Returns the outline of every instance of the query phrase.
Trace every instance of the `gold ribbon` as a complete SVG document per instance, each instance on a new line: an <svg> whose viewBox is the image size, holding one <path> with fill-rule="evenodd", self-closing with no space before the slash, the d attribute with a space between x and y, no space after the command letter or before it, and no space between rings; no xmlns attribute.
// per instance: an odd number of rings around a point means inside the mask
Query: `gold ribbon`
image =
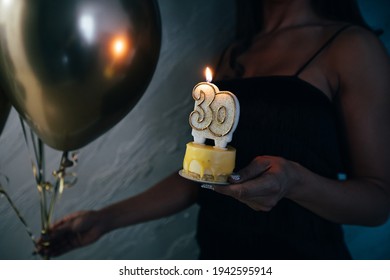
<svg viewBox="0 0 390 280"><path fill-rule="evenodd" d="M46 179L45 168L45 163L44 144L40 138L36 136L31 129L27 130L23 120L21 118L21 122L24 136L29 152L32 153L31 158L32 168L40 198L41 226L41 236L43 240L47 240L47 236L49 232L50 223L54 213L55 205L66 187L71 187L77 182L77 174L74 172L67 172L67 169L73 167L77 164L77 152L73 152L69 158L69 151L63 152L58 170L51 172L55 180L54 185ZM48 241L44 245L49 246ZM47 255L42 258L48 259Z"/></svg>

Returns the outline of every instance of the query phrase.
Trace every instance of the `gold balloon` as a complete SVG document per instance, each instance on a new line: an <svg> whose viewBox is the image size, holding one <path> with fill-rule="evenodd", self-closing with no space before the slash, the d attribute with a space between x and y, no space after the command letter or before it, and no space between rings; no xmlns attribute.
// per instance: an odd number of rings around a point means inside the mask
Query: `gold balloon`
<svg viewBox="0 0 390 280"><path fill-rule="evenodd" d="M78 149L100 136L121 120L137 103L146 89L153 75L158 59L161 40L161 30L159 12L156 0L68 0L64 1L42 0L14 0L0 2L0 81L12 104L27 123L46 144L56 149L65 151Z"/></svg>
<svg viewBox="0 0 390 280"><path fill-rule="evenodd" d="M3 92L1 90L0 93L0 136L7 120L11 106L7 98Z"/></svg>

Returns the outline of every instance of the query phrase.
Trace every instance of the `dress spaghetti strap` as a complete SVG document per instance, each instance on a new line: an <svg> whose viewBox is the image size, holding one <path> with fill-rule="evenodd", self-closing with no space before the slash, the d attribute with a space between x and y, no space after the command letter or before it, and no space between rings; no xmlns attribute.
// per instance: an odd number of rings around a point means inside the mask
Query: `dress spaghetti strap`
<svg viewBox="0 0 390 280"><path fill-rule="evenodd" d="M309 58L307 62L302 65L295 74L294 76L299 76L304 69L319 55L322 51L330 45L339 34L351 26L350 24L349 24L342 27L331 36L314 54L313 56Z"/></svg>

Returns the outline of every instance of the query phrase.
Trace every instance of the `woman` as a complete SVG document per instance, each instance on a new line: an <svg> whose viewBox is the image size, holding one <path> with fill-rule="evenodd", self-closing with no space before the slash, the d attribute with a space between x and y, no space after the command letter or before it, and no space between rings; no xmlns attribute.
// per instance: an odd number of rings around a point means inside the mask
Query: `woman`
<svg viewBox="0 0 390 280"><path fill-rule="evenodd" d="M201 252L200 259L343 259L351 258L344 242L340 224L351 224L373 226L382 224L387 220L390 206L389 150L390 90L390 62L385 50L375 35L367 29L357 9L355 1L264 0L260 1L238 1L238 40L225 52L218 68L218 87L235 92L239 99L242 112L232 145L237 148L237 175L231 178L231 186L214 186L214 191L200 188L198 184L186 180L174 174L145 192L97 211L78 212L64 219L53 226L50 236L50 245L38 248L40 253L55 256L75 248L92 243L111 230L173 214L197 202L200 206L197 237ZM239 23L251 18L251 25Z"/></svg>

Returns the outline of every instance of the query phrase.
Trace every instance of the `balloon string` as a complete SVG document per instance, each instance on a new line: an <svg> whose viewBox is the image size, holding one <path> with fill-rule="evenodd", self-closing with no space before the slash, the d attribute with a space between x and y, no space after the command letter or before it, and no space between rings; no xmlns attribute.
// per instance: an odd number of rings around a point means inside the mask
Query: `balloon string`
<svg viewBox="0 0 390 280"><path fill-rule="evenodd" d="M30 156L34 178L35 178L39 194L40 202L41 226L41 234L44 239L48 233L50 223L47 208L47 192L51 187L50 183L46 182L45 177L44 169L45 165L44 148L43 143L40 138L35 136L32 130L28 131L30 132L28 135L24 122L22 118L20 118L22 128L25 140L28 150L33 152L33 156ZM47 255L42 257L45 259L48 259Z"/></svg>
<svg viewBox="0 0 390 280"><path fill-rule="evenodd" d="M26 221L23 217L20 212L3 186L0 183L0 194L4 195L4 197L5 197L17 216L20 221L24 226L27 233L31 239L35 247L36 245L36 243L35 238L31 230ZM9 180L4 176L6 178L7 182Z"/></svg>
<svg viewBox="0 0 390 280"><path fill-rule="evenodd" d="M30 157L32 166L33 173L37 184L37 188L39 193L40 198L41 220L41 225L42 233L46 233L48 229L46 200L47 201L46 195L46 191L49 186L45 181L44 175L44 151L42 142L39 138L36 140L36 136L34 135L32 130L28 131L30 132L29 137L23 120L20 116L20 119L24 136L28 149L33 152L33 157Z"/></svg>
<svg viewBox="0 0 390 280"><path fill-rule="evenodd" d="M54 188L52 196L50 203L48 214L48 221L50 221L53 215L54 211L54 207L56 202L59 198L63 191L65 183L65 176L66 172L65 172L67 167L66 164L69 160L68 157L68 153L69 152L65 151L62 156L60 166L58 171L53 172L53 174L56 178L57 179Z"/></svg>
<svg viewBox="0 0 390 280"><path fill-rule="evenodd" d="M39 156L35 143L34 139L34 135L33 135L31 130L30 132L30 137L32 144L30 143L29 139L23 119L20 116L20 120L24 137L29 152L33 151L34 157L30 156L34 177L38 186L40 185L41 178L40 177L41 173L38 169L37 171L37 166L39 166L39 162L38 160Z"/></svg>
<svg viewBox="0 0 390 280"><path fill-rule="evenodd" d="M56 180L54 186L46 180L45 165L44 144L40 138L35 135L31 129L29 135L27 132L26 127L22 118L20 118L24 136L28 148L32 153L31 160L33 172L37 185L40 198L41 220L41 231L42 239L46 240L49 233L49 229L54 212L56 202L57 202L66 186L72 186L77 180L77 175L74 173L67 173L66 169L75 165L77 161L77 153L72 154L72 158L68 159L69 153L68 151L63 152L60 164L58 169L52 173ZM65 182L66 176L73 178L72 182ZM49 246L49 242L45 242L44 245ZM42 257L48 259L47 255Z"/></svg>

